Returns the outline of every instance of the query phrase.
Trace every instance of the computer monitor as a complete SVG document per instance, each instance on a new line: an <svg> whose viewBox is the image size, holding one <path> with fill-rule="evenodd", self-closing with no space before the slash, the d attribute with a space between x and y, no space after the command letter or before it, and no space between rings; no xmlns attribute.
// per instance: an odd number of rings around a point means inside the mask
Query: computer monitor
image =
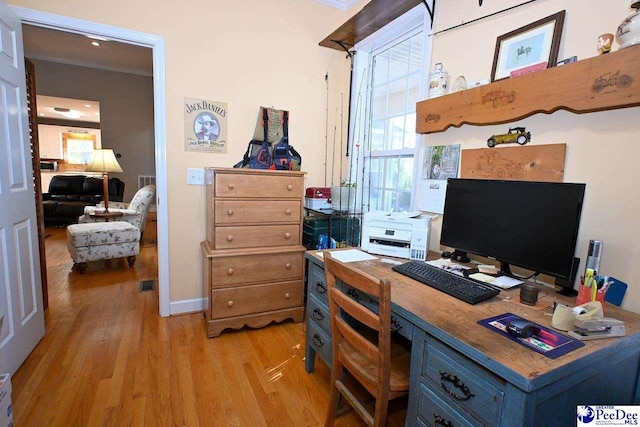
<svg viewBox="0 0 640 427"><path fill-rule="evenodd" d="M573 287L572 269L585 189L584 184L471 179L448 179L440 244L451 247L459 254L471 253L499 261L502 274L511 275L510 265L562 279L569 286Z"/></svg>

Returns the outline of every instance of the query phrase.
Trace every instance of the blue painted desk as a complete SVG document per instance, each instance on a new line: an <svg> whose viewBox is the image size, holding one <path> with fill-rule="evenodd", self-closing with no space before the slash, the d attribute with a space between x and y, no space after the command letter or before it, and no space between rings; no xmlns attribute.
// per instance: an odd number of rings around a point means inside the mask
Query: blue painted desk
<svg viewBox="0 0 640 427"><path fill-rule="evenodd" d="M472 426L564 426L576 424L576 405L640 404L638 385L640 363L640 316L607 303L605 315L625 321L627 337L587 341L585 346L553 360L526 348L478 324L478 320L508 312L549 327L551 308L535 310L511 301L518 301L518 289L504 291L497 297L475 305L470 305L392 271L389 264L378 260L353 263L357 267L375 276L390 278L392 286L393 328L412 342L411 376L406 426L432 426L438 417L455 425ZM306 371L313 372L317 354L327 365L331 366L331 341L323 262L317 250L306 253L307 265L307 302ZM563 302L572 306L574 301L551 291L541 302ZM352 297L366 304L366 299L354 293Z"/></svg>

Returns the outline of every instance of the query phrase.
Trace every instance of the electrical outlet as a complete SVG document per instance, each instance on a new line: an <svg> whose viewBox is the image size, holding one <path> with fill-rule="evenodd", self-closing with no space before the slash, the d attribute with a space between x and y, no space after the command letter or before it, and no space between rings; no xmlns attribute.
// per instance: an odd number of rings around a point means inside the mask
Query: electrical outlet
<svg viewBox="0 0 640 427"><path fill-rule="evenodd" d="M204 169L194 168L188 168L187 184L190 185L198 185L202 186L205 185L205 180Z"/></svg>

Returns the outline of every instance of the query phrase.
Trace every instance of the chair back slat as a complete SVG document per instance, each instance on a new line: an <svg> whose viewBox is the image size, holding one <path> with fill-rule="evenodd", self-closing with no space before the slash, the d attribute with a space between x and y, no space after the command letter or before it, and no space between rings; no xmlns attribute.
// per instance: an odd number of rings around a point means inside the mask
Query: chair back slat
<svg viewBox="0 0 640 427"><path fill-rule="evenodd" d="M382 362L382 354L379 348L369 340L365 338L353 328L343 319L336 319L337 325L336 325L340 332L342 337L353 347L359 350L363 354L372 360L376 365L380 365Z"/></svg>
<svg viewBox="0 0 640 427"><path fill-rule="evenodd" d="M330 252L324 252L325 275L328 292L333 356L332 361L331 394L325 427L333 426L338 409L339 395L345 398L349 404L363 419L368 426L380 427L385 424L388 405L388 401L407 394L409 387L409 371L410 351L394 343L393 364L391 352L391 295L389 279L379 279L361 270L333 258ZM344 377L347 372L375 398L375 410L372 414L352 390ZM357 291L358 295L350 296L351 291L347 292L348 287Z"/></svg>
<svg viewBox="0 0 640 427"><path fill-rule="evenodd" d="M336 288L330 291L330 296L335 299L336 303L347 313L354 318L368 327L377 331L380 329L380 319L378 315L357 302L341 291Z"/></svg>
<svg viewBox="0 0 640 427"><path fill-rule="evenodd" d="M390 288L389 280L383 279L378 279L373 276L352 267L333 258L330 253L325 253L325 273L329 294L330 312L332 304L335 308L331 313L332 330L337 336L332 337L334 346L339 345L342 339L346 339L356 349L369 357L378 365L379 371L378 380L383 380L386 371L388 375L390 363L390 327L391 323ZM378 314L376 314L350 297L337 286L337 279L355 289L376 298L378 302ZM340 309L345 312L377 334L376 344L371 344L371 340L358 331L351 327L345 329L346 322L340 318Z"/></svg>

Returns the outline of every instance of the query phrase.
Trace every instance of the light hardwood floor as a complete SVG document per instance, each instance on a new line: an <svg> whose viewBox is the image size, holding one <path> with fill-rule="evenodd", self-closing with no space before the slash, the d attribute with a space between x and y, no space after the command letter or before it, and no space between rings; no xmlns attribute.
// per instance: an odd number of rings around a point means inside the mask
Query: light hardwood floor
<svg viewBox="0 0 640 427"><path fill-rule="evenodd" d="M308 375L304 369L304 324L288 322L256 330L225 331L219 338L207 339L202 312L165 318L159 316L157 290L140 292L139 281L157 278L157 252L146 230L142 249L134 267L130 269L124 259L90 263L85 276L71 270L72 262L66 248L66 233L64 228L47 228L46 250L49 285L49 307L45 315L46 334L12 379L13 391L12 400L16 426L125 426L323 426L329 391L329 370L320 360L316 360L316 371ZM389 426L404 426L406 400L390 408ZM337 420L336 426L364 426L362 422L352 410Z"/></svg>

